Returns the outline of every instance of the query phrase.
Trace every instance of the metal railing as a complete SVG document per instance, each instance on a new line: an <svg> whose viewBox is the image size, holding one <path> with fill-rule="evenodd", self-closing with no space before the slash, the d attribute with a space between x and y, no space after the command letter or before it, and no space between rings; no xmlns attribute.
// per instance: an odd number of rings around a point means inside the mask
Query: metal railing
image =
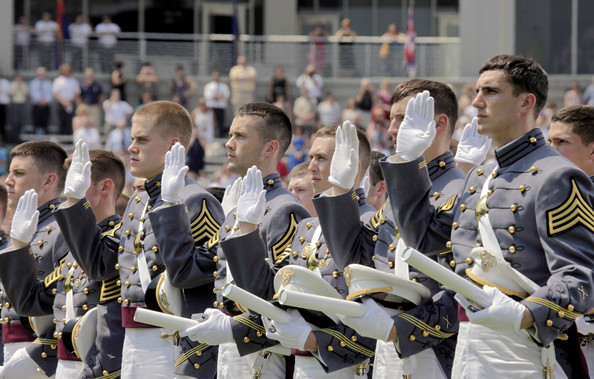
<svg viewBox="0 0 594 379"><path fill-rule="evenodd" d="M224 77L231 67L234 54L234 35L157 34L153 33L121 33L114 49L103 49L94 36L83 49L78 49L67 39L47 47L34 40L26 49L14 49L19 71L30 71L43 64L51 70L56 69L60 63L71 63L77 72L86 67L93 67L99 72L110 72L114 60L123 61L128 71L137 72L143 62L150 61L159 75L168 75L173 72L175 63L183 63L189 74L196 76L208 76L213 71L220 71ZM262 36L240 35L237 45L238 54L246 56L249 64L261 73L273 73L274 66L282 65L286 75L292 77L301 74L308 63L315 64L325 77L407 77L407 72L403 63L404 43L391 43L388 58L380 59L380 50L385 40L380 37L358 37L350 44L342 44L335 36L314 42L307 36ZM452 37L416 37L416 49L417 75L423 77L460 77L460 39Z"/></svg>

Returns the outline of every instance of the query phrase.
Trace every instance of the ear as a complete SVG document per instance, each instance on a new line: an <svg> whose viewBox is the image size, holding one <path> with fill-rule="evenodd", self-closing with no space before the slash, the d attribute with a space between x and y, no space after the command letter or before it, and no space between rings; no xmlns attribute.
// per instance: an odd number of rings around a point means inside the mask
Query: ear
<svg viewBox="0 0 594 379"><path fill-rule="evenodd" d="M279 150L279 141L277 140L273 140L268 142L264 145L263 153L267 158L276 156Z"/></svg>
<svg viewBox="0 0 594 379"><path fill-rule="evenodd" d="M532 112L534 108L536 102L536 98L534 94L530 93L524 93L519 96L522 98L522 102L519 110L520 114L528 114Z"/></svg>
<svg viewBox="0 0 594 379"><path fill-rule="evenodd" d="M436 120L436 133L438 134L448 130L449 119L447 115L442 113L442 114L437 115Z"/></svg>
<svg viewBox="0 0 594 379"><path fill-rule="evenodd" d="M387 193L387 185L385 180L381 180L383 181L379 181L376 186L376 193L378 197L382 196Z"/></svg>
<svg viewBox="0 0 594 379"><path fill-rule="evenodd" d="M57 182L57 175L54 173L50 173L46 175L45 180L43 185L44 189L48 190L50 187L54 186Z"/></svg>
<svg viewBox="0 0 594 379"><path fill-rule="evenodd" d="M101 195L106 195L110 194L113 190L115 186L114 181L110 178L105 178L99 182L99 186L101 193Z"/></svg>
<svg viewBox="0 0 594 379"><path fill-rule="evenodd" d="M591 161L594 161L594 142L591 142L588 146L589 152L589 156Z"/></svg>

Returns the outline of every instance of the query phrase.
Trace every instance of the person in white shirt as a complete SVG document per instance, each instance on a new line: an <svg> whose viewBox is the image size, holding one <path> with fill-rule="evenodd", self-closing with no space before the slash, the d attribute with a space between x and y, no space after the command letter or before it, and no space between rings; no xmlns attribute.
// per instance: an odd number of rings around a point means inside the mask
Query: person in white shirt
<svg viewBox="0 0 594 379"><path fill-rule="evenodd" d="M318 104L318 114L320 122L322 126L326 126L337 123L340 123L342 118L342 111L340 105L335 101L332 93L329 90L326 94L325 100Z"/></svg>
<svg viewBox="0 0 594 379"><path fill-rule="evenodd" d="M98 35L98 41L101 48L100 58L101 64L101 71L105 73L110 73L114 62L114 52L117 42L117 36L121 31L120 27L116 24L112 22L110 16L103 16L103 21L96 26L95 30Z"/></svg>
<svg viewBox="0 0 594 379"><path fill-rule="evenodd" d="M78 81L73 77L71 75L72 70L70 64L61 64L59 70L60 75L54 80L52 88L54 96L58 102L58 114L60 130L59 129L59 134L72 135L72 118L74 117L75 103L77 97L80 93L80 86Z"/></svg>
<svg viewBox="0 0 594 379"><path fill-rule="evenodd" d="M50 105L53 99L53 95L52 82L46 78L46 69L43 67L37 67L37 76L29 84L29 91L32 108L32 120L37 134L47 134L47 130L50 116Z"/></svg>
<svg viewBox="0 0 594 379"><path fill-rule="evenodd" d="M220 73L216 71L211 74L212 80L204 86L204 97L206 101L206 106L212 110L215 116L216 128L218 132L218 137L226 137L228 130L225 121L225 114L230 94L230 90L227 84L220 82Z"/></svg>
<svg viewBox="0 0 594 379"><path fill-rule="evenodd" d="M103 102L103 107L105 114L104 134L107 135L112 129L116 127L119 122L123 121L127 121L128 117L130 117L134 111L134 109L128 103L121 100L121 95L119 89L112 89L109 98Z"/></svg>
<svg viewBox="0 0 594 379"><path fill-rule="evenodd" d="M308 65L304 73L300 75L297 79L296 84L299 89L303 88L307 89L308 93L308 97L314 99L319 103L322 98L322 89L324 82L322 76L317 73L316 74L315 65Z"/></svg>
<svg viewBox="0 0 594 379"><path fill-rule="evenodd" d="M14 25L13 29L14 41L14 65L15 69L19 70L28 69L28 51L32 29L30 25L28 24L28 20L26 16L21 16L18 23Z"/></svg>
<svg viewBox="0 0 594 379"><path fill-rule="evenodd" d="M74 128L73 136L73 141L77 141L81 139L86 143L89 149L100 149L102 146L100 134L96 126L96 121L90 116L88 104L80 104L76 109L76 116L75 118L77 127Z"/></svg>
<svg viewBox="0 0 594 379"><path fill-rule="evenodd" d="M126 157L130 155L127 150L131 143L131 131L127 124L126 120L121 120L116 124L116 128L111 131L108 136L105 147L105 150L112 152L120 157Z"/></svg>
<svg viewBox="0 0 594 379"><path fill-rule="evenodd" d="M88 44L89 37L93 31L91 26L88 22L85 17L77 14L75 23L69 25L69 30L71 46L71 64L75 72L79 72L88 65L83 65L83 61L86 61L86 53L85 51Z"/></svg>
<svg viewBox="0 0 594 379"><path fill-rule="evenodd" d="M40 65L50 70L53 68L54 46L60 32L60 27L55 21L51 20L51 15L47 12L43 12L42 19L36 22L34 30L37 36Z"/></svg>

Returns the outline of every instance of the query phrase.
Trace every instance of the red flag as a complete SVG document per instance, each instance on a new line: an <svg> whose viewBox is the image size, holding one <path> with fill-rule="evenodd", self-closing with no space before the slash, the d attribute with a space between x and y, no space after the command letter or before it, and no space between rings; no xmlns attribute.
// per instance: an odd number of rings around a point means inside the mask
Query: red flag
<svg viewBox="0 0 594 379"><path fill-rule="evenodd" d="M414 0L409 1L408 14L408 28L406 37L405 50L405 61L409 76L412 78L416 77L416 63L415 65L416 51L415 42L416 34L414 28Z"/></svg>
<svg viewBox="0 0 594 379"><path fill-rule="evenodd" d="M65 11L64 4L63 0L57 0L56 13L56 20L60 28L60 30L63 30L64 24L63 26L63 22Z"/></svg>

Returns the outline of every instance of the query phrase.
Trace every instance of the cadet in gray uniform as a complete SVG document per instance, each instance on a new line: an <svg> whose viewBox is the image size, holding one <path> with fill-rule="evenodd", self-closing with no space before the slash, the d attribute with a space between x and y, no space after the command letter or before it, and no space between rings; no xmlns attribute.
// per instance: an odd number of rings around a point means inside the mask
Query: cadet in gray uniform
<svg viewBox="0 0 594 379"><path fill-rule="evenodd" d="M286 264L287 255L284 250L290 243L300 220L308 216L307 212L290 192L282 187L280 176L276 171L277 164L289 146L292 133L290 121L284 112L273 105L262 103L250 103L243 106L237 111L230 130L230 137L226 144L228 151L229 170L233 173L244 176L249 168L255 165L262 172L265 203L265 212L260 229L266 248L262 250L268 253L260 259L270 258L270 264L278 269ZM203 246L197 249L193 243L179 239L168 239L161 247L169 276L173 285L184 288L191 287L210 278L216 278L215 282L216 300L211 303L214 307L234 315L242 313L233 302L225 301L220 291L225 284L234 280L240 286L247 284L251 286L243 288L254 293L262 293L261 288L268 289L270 282L252 283L252 279L246 280L253 274L243 257L243 251L232 255L226 256L221 246L228 236L240 230L236 219L237 213L232 206L217 234ZM232 338L225 338L225 333L219 333L220 339L211 341L200 341L211 344L222 344L219 348L219 359L218 378L244 377L252 374L251 366L252 356L242 360L233 344L223 342L232 342ZM150 216L157 236L168 236L191 227L179 214L184 211L182 205L160 208ZM188 365L196 358L187 352L199 345L188 338L183 338L181 343L186 353ZM284 361L273 355L278 373L284 375ZM227 260L234 263L242 269L233 271L231 276L227 270ZM216 269L206 270L206 260L216 264ZM243 248L257 249L259 247L247 245Z"/></svg>
<svg viewBox="0 0 594 379"><path fill-rule="evenodd" d="M398 146L404 148L389 160L402 162L384 165L384 174L392 187L388 192L399 194L393 203L399 228L424 254L435 254L451 243L457 273L466 274L482 286L491 298L492 306L476 312L461 312L459 335L452 377L490 377L496 372L531 377L544 373L556 377L586 377L587 373L580 363L574 320L594 306L591 246L594 241L594 225L589 217L579 217L592 213L593 184L584 173L545 144L543 135L535 125L536 117L546 102L548 87L547 75L535 61L518 56L502 55L489 59L481 69L473 104L478 110L479 132L492 138L496 146L497 165L479 166L470 171L450 211L440 213L429 203L427 195L433 193L422 155L416 152L432 139L427 126L431 99L424 95L412 101L398 136ZM521 330L525 330L531 335L529 340ZM463 321L466 315L471 322Z"/></svg>
<svg viewBox="0 0 594 379"><path fill-rule="evenodd" d="M2 225L4 221L6 215L7 209L7 191L5 185L0 185L0 225ZM8 238L4 230L0 229L0 251L5 249L8 245ZM2 339L2 328L0 328L0 362L4 362L4 355ZM3 287L0 281L0 298L3 294ZM4 306L0 303L0 309Z"/></svg>
<svg viewBox="0 0 594 379"><path fill-rule="evenodd" d="M91 326L96 330L95 345L86 357L82 378L92 378L106 376L113 378L119 377L121 370L122 349L125 331L121 322L121 304L117 301L119 297L118 274L100 281L91 281L86 273L94 271L84 269L78 263L78 258L96 254L103 255L101 265L112 267L117 263L116 251L120 240L121 226L121 218L115 211L116 202L123 189L125 182L125 168L122 161L110 152L98 150L87 151L83 141L79 140L76 147L66 180L64 195L67 199L54 214L64 238L70 248L70 252L54 273L58 278L58 290L54 304L54 315L57 323L56 331L60 344L58 348L58 356L60 360L72 358L70 352L66 350L62 342L62 330L65 321L72 323L76 322L76 318L85 315L89 309L96 307L97 323ZM86 162L92 162L88 167L87 181L83 182L79 180ZM95 225L83 225L82 222L90 222L94 220L101 220ZM94 213L94 217L79 217L88 212ZM73 312L67 309L71 301ZM87 232L93 230L90 238ZM70 295L73 300L67 300Z"/></svg>
<svg viewBox="0 0 594 379"><path fill-rule="evenodd" d="M54 326L49 315L49 326L43 330L37 330L37 338L33 340L20 323L20 315L15 309L21 308L32 316L41 316L51 314L52 291L55 287L55 283L51 283L36 295L47 300L41 304L19 304L28 290L22 283L28 280L43 280L52 273L56 263L65 256L68 250L53 216L52 212L60 203L58 197L62 191L66 172L63 166L67 156L64 150L56 144L48 141L31 141L16 146L11 152L10 173L5 182L8 192L8 207L16 210L19 199L27 190L32 189L36 191L39 206L35 205L39 213L35 230L26 230L32 234L19 234L24 228L18 219L13 218L12 229L17 229L17 235L27 240L20 240L10 232L15 249L0 256L0 275L4 287L2 315L5 364L0 375L18 375L24 377L48 377L55 374L57 363L57 340L54 336ZM13 260L18 261L16 265L9 264ZM36 371L39 366L41 372Z"/></svg>

